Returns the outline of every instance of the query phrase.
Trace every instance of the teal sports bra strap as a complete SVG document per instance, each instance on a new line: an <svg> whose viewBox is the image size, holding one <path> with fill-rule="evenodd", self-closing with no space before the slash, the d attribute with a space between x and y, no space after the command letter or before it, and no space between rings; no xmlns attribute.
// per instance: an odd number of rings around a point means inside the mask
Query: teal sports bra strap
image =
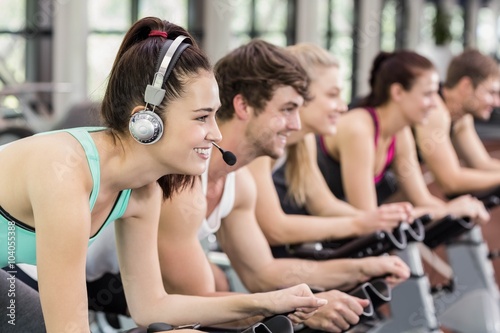
<svg viewBox="0 0 500 333"><path fill-rule="evenodd" d="M99 156L94 142L89 133L89 131L97 131L105 129L101 127L84 127L82 128L77 128L62 130L69 133L77 139L80 143L84 149L87 158L93 181L93 188L90 197L89 202L90 206L90 210L92 210L96 202L100 187L100 175Z"/></svg>

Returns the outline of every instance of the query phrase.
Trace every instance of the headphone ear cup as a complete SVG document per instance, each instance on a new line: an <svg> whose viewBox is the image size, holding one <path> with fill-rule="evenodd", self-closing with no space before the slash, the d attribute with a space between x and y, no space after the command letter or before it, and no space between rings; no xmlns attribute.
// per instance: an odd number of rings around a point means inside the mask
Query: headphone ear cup
<svg viewBox="0 0 500 333"><path fill-rule="evenodd" d="M129 123L129 130L133 138L138 142L142 144L152 144L158 141L162 137L163 131L163 122L161 118L155 113L149 110L144 110L134 113L131 117Z"/></svg>

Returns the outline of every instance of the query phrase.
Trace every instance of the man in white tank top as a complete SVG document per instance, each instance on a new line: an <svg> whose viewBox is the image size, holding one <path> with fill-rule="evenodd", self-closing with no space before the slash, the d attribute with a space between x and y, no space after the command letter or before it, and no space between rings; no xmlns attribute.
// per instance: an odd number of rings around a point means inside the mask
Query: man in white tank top
<svg viewBox="0 0 500 333"><path fill-rule="evenodd" d="M257 195L255 183L250 173L245 166L259 156L270 156L276 158L284 154L287 136L300 128L298 110L307 95L307 84L306 75L293 59L282 49L262 41L254 40L230 53L218 62L215 68L218 78L222 106L217 114L217 120L223 139L220 145L237 156L237 163L233 166L227 165L218 151L212 150L207 173L191 187L184 190L164 202L160 221L159 250L163 280L167 292L197 295L224 295L216 291L214 274L198 238L216 232L219 243L228 256L233 267L248 290L254 292L276 289L302 282L331 291L323 292L320 297L330 300L316 315L306 322L309 327L329 331L343 330L358 322L363 307L368 303L332 288L343 288L348 289L373 277L389 274L405 279L409 272L399 258L390 256L361 259L331 260L318 262L298 259L275 259L272 255L267 241L259 227L254 212Z"/></svg>

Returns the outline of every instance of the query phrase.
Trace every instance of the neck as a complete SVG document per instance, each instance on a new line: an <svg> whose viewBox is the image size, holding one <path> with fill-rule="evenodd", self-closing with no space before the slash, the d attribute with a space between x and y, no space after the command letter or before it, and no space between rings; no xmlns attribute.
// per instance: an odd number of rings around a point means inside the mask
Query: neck
<svg viewBox="0 0 500 333"><path fill-rule="evenodd" d="M213 147L209 167L209 181L215 181L226 176L228 173L233 172L245 166L259 156L255 154L255 150L245 137L245 124L239 122L235 119L233 119L218 125L223 138L219 145L223 150L230 151L236 156L237 160L236 164L232 166L227 165L224 161L222 155L217 148Z"/></svg>
<svg viewBox="0 0 500 333"><path fill-rule="evenodd" d="M289 146L295 144L300 141L304 139L307 134L312 133L311 129L310 131L306 126L302 126L300 130L291 132L288 138L287 139L287 146Z"/></svg>
<svg viewBox="0 0 500 333"><path fill-rule="evenodd" d="M443 98L446 106L449 112L452 122L462 117L464 113L462 106L462 98L461 94L457 89L451 88L443 88Z"/></svg>
<svg viewBox="0 0 500 333"><path fill-rule="evenodd" d="M385 138L389 138L393 136L405 127L411 125L406 121L405 121L401 111L396 105L392 104L389 104L381 106L375 108L379 123L379 133L380 137Z"/></svg>
<svg viewBox="0 0 500 333"><path fill-rule="evenodd" d="M113 139L109 133L100 132L91 135L98 149L101 168L101 187L106 187L116 191L139 188L152 183L164 175L172 172L168 170L152 158L152 155L145 146L132 144L131 140L120 138Z"/></svg>

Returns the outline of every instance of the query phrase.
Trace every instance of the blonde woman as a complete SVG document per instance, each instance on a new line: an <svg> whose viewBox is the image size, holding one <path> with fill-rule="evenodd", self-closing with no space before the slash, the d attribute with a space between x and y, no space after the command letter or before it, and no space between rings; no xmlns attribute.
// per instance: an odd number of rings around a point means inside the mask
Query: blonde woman
<svg viewBox="0 0 500 333"><path fill-rule="evenodd" d="M287 151L284 157L274 160L266 156L256 160L249 166L258 186L258 196L256 212L259 223L273 249L275 256L287 256L282 245L286 244L360 236L378 230L391 230L402 221L411 220L413 214L411 205L407 203L390 204L364 212L334 197L329 190L316 164L316 153L315 134L331 134L335 132L336 124L342 113L347 109L341 97L342 81L338 62L331 54L322 48L312 44L299 44L287 48L288 52L297 58L307 73L311 82L309 90L312 99L305 103L300 111L301 129L290 134L287 141Z"/></svg>

